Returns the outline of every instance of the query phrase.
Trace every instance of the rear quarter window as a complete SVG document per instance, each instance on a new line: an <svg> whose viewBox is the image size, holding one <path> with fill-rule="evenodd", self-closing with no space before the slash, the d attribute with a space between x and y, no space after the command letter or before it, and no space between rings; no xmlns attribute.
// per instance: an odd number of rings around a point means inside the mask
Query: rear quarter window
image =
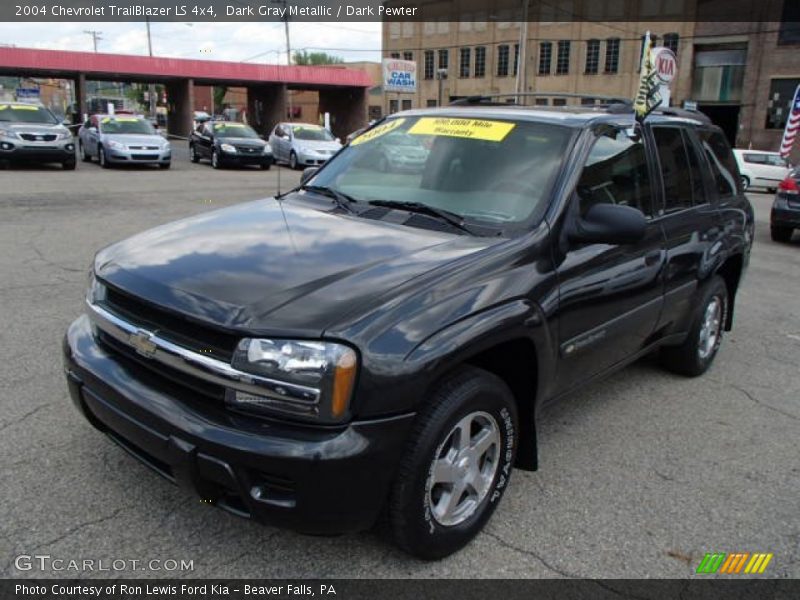
<svg viewBox="0 0 800 600"><path fill-rule="evenodd" d="M719 132L711 130L699 130L698 134L700 141L709 163L717 192L720 198L729 197L738 194L740 190L740 176L734 155L724 135Z"/></svg>

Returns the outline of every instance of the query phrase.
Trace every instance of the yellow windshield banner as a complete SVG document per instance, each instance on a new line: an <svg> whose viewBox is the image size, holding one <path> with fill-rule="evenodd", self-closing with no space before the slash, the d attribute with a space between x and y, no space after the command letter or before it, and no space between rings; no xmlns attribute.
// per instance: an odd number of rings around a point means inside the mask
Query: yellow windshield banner
<svg viewBox="0 0 800 600"><path fill-rule="evenodd" d="M12 105L9 107L13 110L19 110L36 111L39 109L37 106L25 105ZM8 108L9 106L7 105L3 105L5 106L0 107L0 109Z"/></svg>
<svg viewBox="0 0 800 600"><path fill-rule="evenodd" d="M374 128L358 136L351 141L351 145L356 145L371 141L401 126L405 122L405 118L399 118L397 119L393 119Z"/></svg>
<svg viewBox="0 0 800 600"><path fill-rule="evenodd" d="M120 117L115 119L118 122L137 122L140 120L134 117Z"/></svg>
<svg viewBox="0 0 800 600"><path fill-rule="evenodd" d="M217 130L228 128L245 128L244 124L233 122L229 123L219 123L214 125L214 129Z"/></svg>
<svg viewBox="0 0 800 600"><path fill-rule="evenodd" d="M436 117L422 117L409 130L409 134L442 136L464 138L496 142L502 141L514 129L515 124L506 122L482 120L476 119Z"/></svg>

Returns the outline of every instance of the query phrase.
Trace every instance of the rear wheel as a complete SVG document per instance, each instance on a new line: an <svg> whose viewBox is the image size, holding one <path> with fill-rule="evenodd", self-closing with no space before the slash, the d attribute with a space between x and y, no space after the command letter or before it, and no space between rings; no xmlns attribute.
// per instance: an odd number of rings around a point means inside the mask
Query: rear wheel
<svg viewBox="0 0 800 600"><path fill-rule="evenodd" d="M99 165L103 168L107 168L111 167L107 160L106 154L104 149L101 145L98 149L98 159Z"/></svg>
<svg viewBox="0 0 800 600"><path fill-rule="evenodd" d="M771 239L776 242L786 243L790 241L793 233L793 228L781 226L777 226L773 225L770 229L771 235Z"/></svg>
<svg viewBox="0 0 800 600"><path fill-rule="evenodd" d="M494 374L468 366L444 381L434 393L429 404L418 415L389 500L389 519L395 539L399 546L413 555L427 560L442 558L460 549L477 535L493 513L507 486L516 450L517 411L514 399L507 385Z"/></svg>
<svg viewBox="0 0 800 600"><path fill-rule="evenodd" d="M78 145L79 147L79 155L82 161L85 162L91 162L91 156L86 153L84 145L83 145L80 141Z"/></svg>
<svg viewBox="0 0 800 600"><path fill-rule="evenodd" d="M715 357L721 344L724 326L728 315L729 299L727 287L723 279L716 274L704 287L695 308L689 333L684 343L679 346L662 348L660 355L662 365L669 370L687 376L699 376L709 368Z"/></svg>

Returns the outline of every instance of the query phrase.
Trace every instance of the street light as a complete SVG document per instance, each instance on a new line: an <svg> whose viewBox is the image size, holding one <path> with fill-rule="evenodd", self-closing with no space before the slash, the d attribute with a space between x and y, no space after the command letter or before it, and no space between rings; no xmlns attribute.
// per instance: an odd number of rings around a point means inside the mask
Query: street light
<svg viewBox="0 0 800 600"><path fill-rule="evenodd" d="M447 69L441 68L436 70L436 77L438 81L438 106L442 106L443 86L443 82L447 79L448 73Z"/></svg>

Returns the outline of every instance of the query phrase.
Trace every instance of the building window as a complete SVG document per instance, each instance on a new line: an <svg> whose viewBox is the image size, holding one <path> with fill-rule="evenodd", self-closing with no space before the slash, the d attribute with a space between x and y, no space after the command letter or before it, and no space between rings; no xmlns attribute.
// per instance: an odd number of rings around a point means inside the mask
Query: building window
<svg viewBox="0 0 800 600"><path fill-rule="evenodd" d="M459 76L462 78L467 78L470 76L471 64L471 48L460 48L460 55Z"/></svg>
<svg viewBox="0 0 800 600"><path fill-rule="evenodd" d="M771 81L765 128L768 129L784 129L789 115L791 111L793 98L796 88L800 83L800 79L772 79Z"/></svg>
<svg viewBox="0 0 800 600"><path fill-rule="evenodd" d="M431 50L426 50L424 53L424 79L434 79L434 52Z"/></svg>
<svg viewBox="0 0 800 600"><path fill-rule="evenodd" d="M597 74L599 67L600 41L596 39L587 40L586 54L585 74Z"/></svg>
<svg viewBox="0 0 800 600"><path fill-rule="evenodd" d="M514 49L514 54L513 69L512 73L515 77L517 75L519 66L520 51L519 44L515 44Z"/></svg>
<svg viewBox="0 0 800 600"><path fill-rule="evenodd" d="M447 49L440 49L438 52L438 68L446 70L448 69L449 58L449 54Z"/></svg>
<svg viewBox="0 0 800 600"><path fill-rule="evenodd" d="M558 42L558 50L556 72L557 75L563 75L569 73L570 53L570 40L562 40Z"/></svg>
<svg viewBox="0 0 800 600"><path fill-rule="evenodd" d="M411 21L405 21L402 25L402 38L413 38L414 34L415 23Z"/></svg>
<svg viewBox="0 0 800 600"><path fill-rule="evenodd" d="M409 61L413 61L413 52L409 51L404 51L403 54L403 59Z"/></svg>
<svg viewBox="0 0 800 600"><path fill-rule="evenodd" d="M399 111L399 105L398 100L394 99L393 99L389 101L389 114L393 114Z"/></svg>
<svg viewBox="0 0 800 600"><path fill-rule="evenodd" d="M566 106L566 99L564 98L554 98L553 101L553 106Z"/></svg>
<svg viewBox="0 0 800 600"><path fill-rule="evenodd" d="M498 77L508 76L509 70L509 45L499 45L498 48L497 65L497 69L496 73Z"/></svg>
<svg viewBox="0 0 800 600"><path fill-rule="evenodd" d="M675 33L666 33L663 38L663 46L667 48L673 52L677 56L678 52L679 42L679 34Z"/></svg>
<svg viewBox="0 0 800 600"><path fill-rule="evenodd" d="M410 110L412 107L412 100L410 99L403 99L402 102L402 109L405 110Z"/></svg>
<svg viewBox="0 0 800 600"><path fill-rule="evenodd" d="M474 76L477 78L482 78L485 76L486 62L486 49L483 45L475 48L475 57Z"/></svg>
<svg viewBox="0 0 800 600"><path fill-rule="evenodd" d="M400 59L400 53L398 52L391 52L390 54L390 58L393 59Z"/></svg>
<svg viewBox="0 0 800 600"><path fill-rule="evenodd" d="M552 48L552 42L541 42L540 47L539 60L538 75L549 75L551 72Z"/></svg>
<svg viewBox="0 0 800 600"><path fill-rule="evenodd" d="M437 100L435 99L427 99L426 102L426 106L430 108L431 107L436 107L437 105Z"/></svg>
<svg viewBox="0 0 800 600"><path fill-rule="evenodd" d="M793 44L800 44L800 4L794 0L784 0L781 19L779 27L778 40L778 45Z"/></svg>
<svg viewBox="0 0 800 600"><path fill-rule="evenodd" d="M549 99L547 98L536 98L535 101L535 105L538 106L548 106L549 104Z"/></svg>
<svg viewBox="0 0 800 600"><path fill-rule="evenodd" d="M604 69L605 73L612 74L618 73L619 69L620 47L620 38L610 38L606 40L605 68Z"/></svg>

